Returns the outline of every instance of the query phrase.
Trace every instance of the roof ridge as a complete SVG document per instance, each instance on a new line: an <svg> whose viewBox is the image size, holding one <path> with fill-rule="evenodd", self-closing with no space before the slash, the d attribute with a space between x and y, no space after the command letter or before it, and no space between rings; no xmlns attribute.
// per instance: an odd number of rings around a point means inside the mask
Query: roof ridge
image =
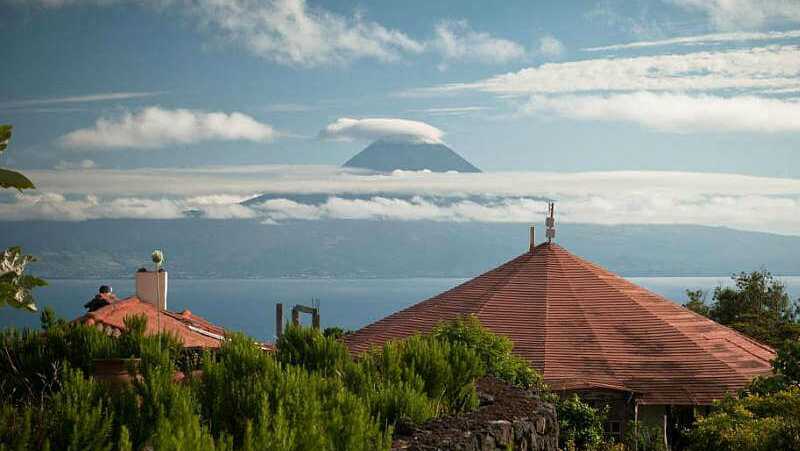
<svg viewBox="0 0 800 451"><path fill-rule="evenodd" d="M594 322L587 320L587 313L580 303L576 303L577 307L580 309L581 315L584 319L589 330L594 339L593 342L599 347L602 352L601 356L606 354L607 349L603 345L603 340L600 340L598 335L592 325ZM557 245L556 251L553 254L561 272L564 272L564 267L561 254L565 253L570 256L574 255ZM621 386L625 386L624 380L620 378L609 364L607 359L603 359L603 364L606 369ZM566 278L567 285L573 298L577 299L578 297L571 278ZM545 340L546 342L549 330L550 329L546 327ZM549 275L549 271L545 271L546 277L547 279ZM549 290L549 283L546 285L545 290ZM559 253L558 250L564 251Z"/></svg>
<svg viewBox="0 0 800 451"><path fill-rule="evenodd" d="M512 279L516 277L523 266L521 264L523 259L530 260L535 253L527 252L516 257L495 269L498 270L506 266L513 266L513 269L510 274L502 278L485 289L483 294L480 296L479 301L480 306L474 313L475 315L479 315L486 305L493 299L497 292L508 284ZM488 274L495 270L491 270L482 274Z"/></svg>
<svg viewBox="0 0 800 451"><path fill-rule="evenodd" d="M672 329L685 338L695 347L709 355L715 360L729 368L737 374L741 374L739 370L707 349L688 333L671 321L667 321L633 296L610 283L606 283L606 285L634 303L639 306L651 316ZM600 266L573 254L564 249L565 252L573 258L593 276L601 280L597 273L590 269L601 270L605 275L610 275L620 282L637 290L641 290L663 302L665 306L681 309L679 313L684 313L689 312L689 309L685 309L674 302L645 288L635 284L616 274ZM738 332L701 315L697 315L701 318L715 326L725 328L734 332L740 336ZM737 344L732 342L726 338L726 341L747 352L747 353L760 360L765 360L755 355L748 350Z"/></svg>

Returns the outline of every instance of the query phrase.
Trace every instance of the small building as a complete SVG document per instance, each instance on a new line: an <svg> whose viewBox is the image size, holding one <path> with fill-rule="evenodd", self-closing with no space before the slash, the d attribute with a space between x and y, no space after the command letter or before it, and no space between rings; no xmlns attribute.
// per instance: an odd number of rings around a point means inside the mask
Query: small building
<svg viewBox="0 0 800 451"><path fill-rule="evenodd" d="M488 272L447 291L364 327L344 339L352 353L362 353L387 341L430 331L437 323L463 315L475 315L486 328L513 340L515 353L541 372L553 390L562 394L577 393L586 401L598 407L608 405L610 409L606 427L608 435L622 437L629 421L636 420L662 428L666 443L675 444L677 428L693 421L694 408L707 405L746 386L754 377L771 373L771 360L776 356L772 349L630 282L550 241L534 246L532 238L529 251Z"/></svg>
<svg viewBox="0 0 800 451"><path fill-rule="evenodd" d="M125 327L124 321L126 317L136 315L147 317L147 334L155 334L160 330L175 335L188 348L219 348L225 339L226 332L223 328L212 323L188 310L177 312L167 310L167 297L168 275L167 271L152 272L140 270L136 273L136 294L120 300L111 292L109 287L103 286L100 291L86 307L93 309L76 320L103 330L112 335L119 335Z"/></svg>

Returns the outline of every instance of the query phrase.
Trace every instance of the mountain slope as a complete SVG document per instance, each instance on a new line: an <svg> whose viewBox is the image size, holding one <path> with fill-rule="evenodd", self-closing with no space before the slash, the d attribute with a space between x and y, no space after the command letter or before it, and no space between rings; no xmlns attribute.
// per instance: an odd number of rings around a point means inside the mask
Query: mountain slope
<svg viewBox="0 0 800 451"><path fill-rule="evenodd" d="M418 171L427 169L434 172L456 171L461 172L482 172L444 144L400 142L385 140L378 140L368 146L344 164L345 167L364 168L382 172L390 172L397 169Z"/></svg>
<svg viewBox="0 0 800 451"><path fill-rule="evenodd" d="M241 278L295 276L332 277L471 277L528 250L528 228L525 224L342 220L294 221L279 225L265 225L256 220L215 220L188 218L176 220L98 220L82 222L0 222L0 248L18 245L41 260L31 265L32 273L47 277L83 278L130 277L133 271L147 262L152 248L165 248L172 277ZM680 275L689 276L722 275L764 267L777 274L800 274L800 237L731 230L726 228L674 225L632 225L606 226L583 224L559 224L557 242L574 253L587 258L625 276Z"/></svg>

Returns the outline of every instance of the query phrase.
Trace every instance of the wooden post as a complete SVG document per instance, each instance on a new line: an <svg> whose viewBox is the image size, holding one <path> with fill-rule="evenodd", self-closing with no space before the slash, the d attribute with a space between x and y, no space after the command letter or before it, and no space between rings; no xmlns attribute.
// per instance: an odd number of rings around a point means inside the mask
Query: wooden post
<svg viewBox="0 0 800 451"><path fill-rule="evenodd" d="M312 314L312 327L317 330L321 329L320 328L320 318L319 309L315 308Z"/></svg>
<svg viewBox="0 0 800 451"><path fill-rule="evenodd" d="M283 312L283 303L276 303L276 335L279 339L283 334L284 319Z"/></svg>
<svg viewBox="0 0 800 451"><path fill-rule="evenodd" d="M296 306L295 308L292 309L292 324L296 326L299 325L299 315L300 313Z"/></svg>

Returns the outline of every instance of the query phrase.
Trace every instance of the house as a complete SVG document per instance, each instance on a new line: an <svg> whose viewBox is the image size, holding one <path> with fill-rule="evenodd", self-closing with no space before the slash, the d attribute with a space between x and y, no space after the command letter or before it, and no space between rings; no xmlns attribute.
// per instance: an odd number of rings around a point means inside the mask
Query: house
<svg viewBox="0 0 800 451"><path fill-rule="evenodd" d="M112 335L119 335L125 326L124 321L127 316L140 315L147 318L146 334L154 334L161 330L175 335L188 348L218 348L225 339L226 331L221 327L213 324L188 310L177 312L167 310L168 276L167 271L152 272L140 269L136 274L136 294L120 300L105 285L88 305L100 306L75 320L103 330Z"/></svg>
<svg viewBox="0 0 800 451"><path fill-rule="evenodd" d="M754 377L769 374L775 353L768 347L645 289L591 262L577 256L550 240L534 247L532 229L530 250L504 264L454 288L373 323L346 337L345 342L354 354L362 353L387 341L430 331L437 323L463 315L476 315L483 325L496 333L510 338L514 344L514 352L540 371L553 390L563 395L577 393L586 401L597 406L609 405L610 410L606 430L609 435L622 437L629 421L636 420L661 428L668 444L675 444L678 427L692 421L695 408L705 406L746 386Z"/></svg>

